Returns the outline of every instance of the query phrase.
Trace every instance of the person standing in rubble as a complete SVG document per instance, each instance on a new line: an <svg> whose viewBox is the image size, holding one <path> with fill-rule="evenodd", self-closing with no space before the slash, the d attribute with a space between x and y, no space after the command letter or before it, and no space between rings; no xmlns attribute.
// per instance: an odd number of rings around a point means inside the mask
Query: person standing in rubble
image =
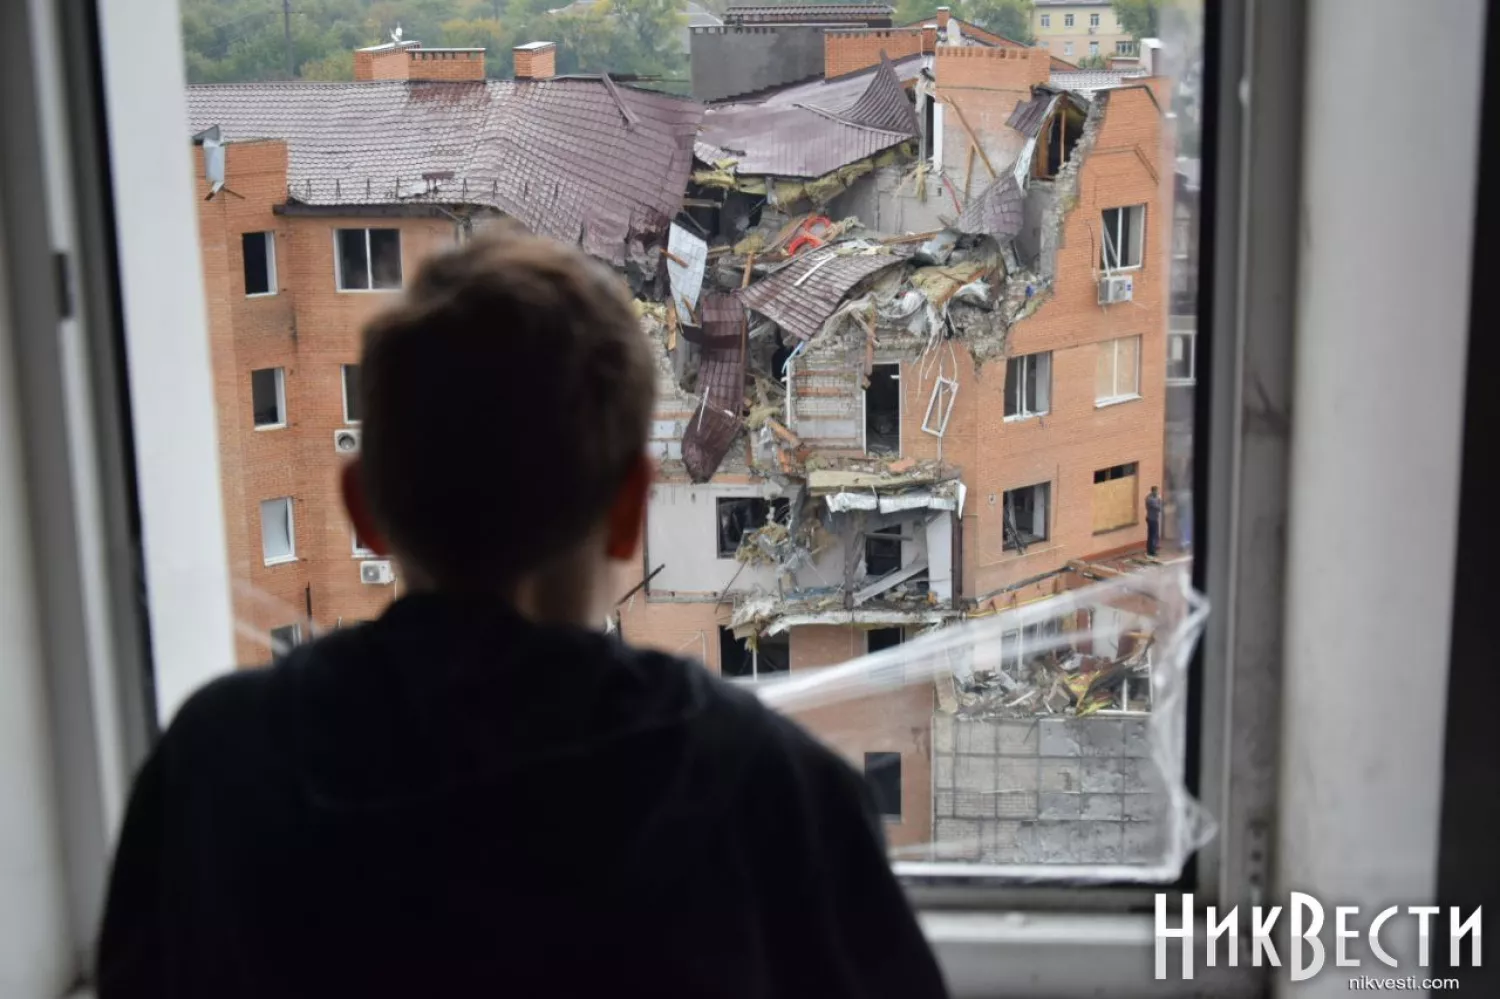
<svg viewBox="0 0 1500 999"><path fill-rule="evenodd" d="M1157 486L1152 486L1145 501L1146 511L1147 537L1147 557L1156 557L1159 551L1162 511L1162 500Z"/></svg>
<svg viewBox="0 0 1500 999"><path fill-rule="evenodd" d="M114 863L98 953L98 999L560 996L943 997L945 983L887 859L878 807L863 778L801 728L695 662L628 647L600 630L638 556L654 466L646 453L657 375L628 294L614 276L571 246L502 231L429 260L399 303L367 327L361 364L362 454L343 471L344 503L362 542L399 562L410 589L378 619L294 649L274 668L239 672L210 683L182 708L136 778Z"/></svg>

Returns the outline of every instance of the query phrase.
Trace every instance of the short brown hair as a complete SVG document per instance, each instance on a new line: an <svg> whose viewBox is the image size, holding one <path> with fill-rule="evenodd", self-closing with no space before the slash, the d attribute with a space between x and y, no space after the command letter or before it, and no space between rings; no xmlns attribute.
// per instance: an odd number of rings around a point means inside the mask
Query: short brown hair
<svg viewBox="0 0 1500 999"><path fill-rule="evenodd" d="M373 320L365 330L361 374L363 411L362 476L371 515L395 551L443 586L484 590L507 583L571 547L605 515L629 467L645 450L654 397L654 368L630 297L616 276L572 247L506 228L426 261L398 305Z"/></svg>

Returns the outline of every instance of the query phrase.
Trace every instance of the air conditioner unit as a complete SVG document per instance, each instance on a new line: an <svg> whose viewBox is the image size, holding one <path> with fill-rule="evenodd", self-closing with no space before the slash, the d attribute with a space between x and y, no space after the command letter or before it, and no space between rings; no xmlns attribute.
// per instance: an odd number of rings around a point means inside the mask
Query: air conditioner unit
<svg viewBox="0 0 1500 999"><path fill-rule="evenodd" d="M1099 304L1104 305L1133 301L1133 277L1128 275L1106 275L1100 279L1098 300Z"/></svg>
<svg viewBox="0 0 1500 999"><path fill-rule="evenodd" d="M335 452L342 454L354 454L359 452L361 440L361 430L346 428L335 431L334 437Z"/></svg>
<svg viewBox="0 0 1500 999"><path fill-rule="evenodd" d="M370 561L362 561L359 566L361 583L368 585L388 585L394 582L394 573L391 562L387 560L374 560Z"/></svg>

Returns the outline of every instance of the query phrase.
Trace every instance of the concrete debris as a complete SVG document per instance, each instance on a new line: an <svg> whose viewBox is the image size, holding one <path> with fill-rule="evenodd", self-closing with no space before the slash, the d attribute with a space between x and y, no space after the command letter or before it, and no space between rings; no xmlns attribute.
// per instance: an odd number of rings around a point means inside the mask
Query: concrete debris
<svg viewBox="0 0 1500 999"><path fill-rule="evenodd" d="M1151 665L1150 651L1155 637L1144 632L1127 633L1124 654L1111 658L1084 653L1068 645L1044 653L1025 662L1003 661L999 668L975 669L966 677L945 678L954 697L956 714L972 717L1027 717L1053 715L1083 718L1105 710L1149 711L1150 705Z"/></svg>

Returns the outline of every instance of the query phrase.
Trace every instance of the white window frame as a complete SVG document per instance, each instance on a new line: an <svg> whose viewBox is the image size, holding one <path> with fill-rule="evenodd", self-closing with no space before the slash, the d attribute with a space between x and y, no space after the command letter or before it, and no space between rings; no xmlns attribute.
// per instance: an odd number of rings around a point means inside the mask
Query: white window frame
<svg viewBox="0 0 1500 999"><path fill-rule="evenodd" d="M1100 46L1098 41L1089 41L1089 56L1098 56L1100 53Z"/></svg>
<svg viewBox="0 0 1500 999"><path fill-rule="evenodd" d="M1101 15L1096 12L1090 14L1090 27L1098 28L1101 23Z"/></svg>
<svg viewBox="0 0 1500 999"><path fill-rule="evenodd" d="M279 366L268 369L251 369L251 378L252 427L256 431L270 431L284 429L288 426L288 417L285 388L285 369ZM275 375L275 390L277 403L278 419L275 423L260 424L255 423L254 400L254 376L257 371L272 370Z"/></svg>
<svg viewBox="0 0 1500 999"><path fill-rule="evenodd" d="M250 298L262 298L276 296L279 292L279 285L276 266L276 247L275 232L271 230L254 230L241 234L241 242L242 254L244 245L243 236L258 234L264 236L264 242L268 283L268 291L252 293L247 290L245 297ZM242 263L242 278L244 268Z"/></svg>
<svg viewBox="0 0 1500 999"><path fill-rule="evenodd" d="M1099 408L1142 399L1140 391L1141 375L1141 348L1143 339L1139 334L1100 342L1098 346L1101 351L1108 347L1112 352L1112 367L1113 371L1112 386L1116 391L1107 397L1095 397L1095 407ZM1132 340L1136 342L1135 359L1134 391L1129 393L1119 393L1119 344Z"/></svg>
<svg viewBox="0 0 1500 999"><path fill-rule="evenodd" d="M1102 269L1108 274L1139 271L1144 264L1146 237L1146 204L1141 203L1132 205L1114 206L1101 210L1101 257ZM1133 241L1126 241L1125 220L1131 217L1131 213L1139 213L1138 237ZM1118 213L1114 233L1109 232L1108 215L1111 211ZM1121 263L1127 258L1127 254L1135 257L1134 263ZM1123 241L1127 253L1122 253L1120 249Z"/></svg>
<svg viewBox="0 0 1500 999"><path fill-rule="evenodd" d="M403 231L398 227L388 226L334 227L331 233L335 271L335 288L339 294L390 294L403 290L406 275L404 257L404 246ZM401 266L400 280L396 286L388 288L378 288L374 286L373 259L370 238L370 234L374 228L388 229L397 233L397 244L398 260ZM344 278L339 241L340 232L363 232L366 252L366 275L369 287L361 288L344 288Z"/></svg>
<svg viewBox="0 0 1500 999"><path fill-rule="evenodd" d="M303 640L302 625L299 621L269 629L267 633L271 644L271 651L274 656L281 656L301 645ZM290 645L284 649L277 649L278 638L275 632L290 629L291 633Z"/></svg>
<svg viewBox="0 0 1500 999"><path fill-rule="evenodd" d="M1031 550L1023 552L1018 548L1009 546L1006 532L1008 528L1004 502L1005 494L1040 489L1044 491L1044 519L1045 535L1026 543L1026 549L1033 549L1037 546L1045 546L1049 547L1055 533L1054 515L1051 507L1053 496L1052 482L1050 480L1017 486L1003 490L1001 494L1001 552L1007 557L1022 557L1035 553Z"/></svg>
<svg viewBox="0 0 1500 999"><path fill-rule="evenodd" d="M357 530L351 528L351 547L352 557L358 559L364 559L379 558L378 553L373 549L363 546Z"/></svg>
<svg viewBox="0 0 1500 999"><path fill-rule="evenodd" d="M1067 40L1064 44L1064 56L1072 56L1074 52L1073 42Z"/></svg>
<svg viewBox="0 0 1500 999"><path fill-rule="evenodd" d="M1040 26L1044 29L1050 29L1051 26L1050 21L1050 14L1040 14Z"/></svg>
<svg viewBox="0 0 1500 999"><path fill-rule="evenodd" d="M1064 28L1070 28L1074 27L1074 16L1071 12L1064 14Z"/></svg>
<svg viewBox="0 0 1500 999"><path fill-rule="evenodd" d="M1196 329L1169 329L1166 337L1167 351L1166 359L1167 373L1166 384L1171 385L1193 385L1196 381L1196 345L1197 333ZM1172 362L1171 352L1173 343L1178 340L1184 341L1189 373L1185 376L1175 376L1171 374Z"/></svg>
<svg viewBox="0 0 1500 999"><path fill-rule="evenodd" d="M261 501L259 507L261 518L261 533L263 564L269 566L298 561L295 531L295 503L292 496L270 497ZM265 508L268 503L285 503L289 551L284 554L271 556L266 553Z"/></svg>
<svg viewBox="0 0 1500 999"><path fill-rule="evenodd" d="M1007 367L1013 364L1020 366L1022 373L1019 377L1017 396L1018 411L1014 414L1004 414L1003 418L1005 422L1018 422L1051 414L1050 408L1052 384L1052 351L1043 351L1007 358ZM1045 370L1045 393L1040 392L1036 393L1045 399L1042 408L1036 411L1026 410L1026 379L1036 380L1038 364Z"/></svg>
<svg viewBox="0 0 1500 999"><path fill-rule="evenodd" d="M359 425L363 419L352 419L349 414L349 397L348 370L352 368L359 369L359 363L350 364L346 363L340 365L340 373L341 391L343 402L343 417L345 425Z"/></svg>
<svg viewBox="0 0 1500 999"><path fill-rule="evenodd" d="M940 438L944 436L953 410L959 388L958 381L939 375L936 381L924 417L921 429L926 433ZM932 422L937 415L937 423Z"/></svg>

